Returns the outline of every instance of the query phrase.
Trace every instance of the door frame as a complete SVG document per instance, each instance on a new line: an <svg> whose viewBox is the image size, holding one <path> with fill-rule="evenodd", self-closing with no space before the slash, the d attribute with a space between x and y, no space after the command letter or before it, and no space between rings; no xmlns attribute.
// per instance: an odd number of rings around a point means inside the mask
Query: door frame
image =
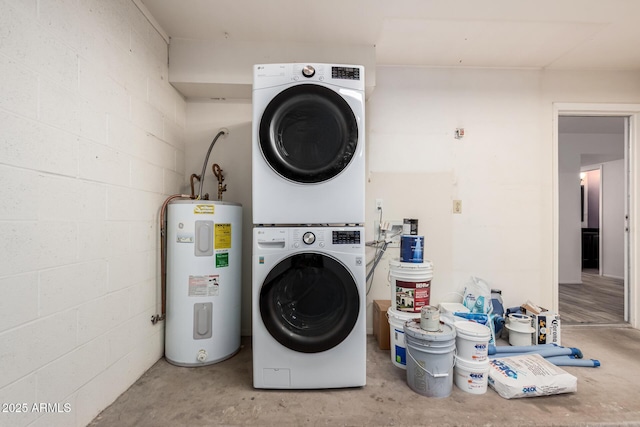
<svg viewBox="0 0 640 427"><path fill-rule="evenodd" d="M627 182L625 192L625 210L627 214L625 241L625 297L624 318L633 328L640 328L640 320L638 316L640 309L639 283L640 277L638 257L639 251L639 241L640 219L637 214L640 210L640 197L634 197L640 188L640 176L639 172L640 160L640 104L610 104L588 103L557 103L553 102L553 148L552 187L553 199L552 204L553 208L552 289L553 308L558 311L559 275L559 197L558 151L559 145L558 125L560 116L613 116L628 117L626 131L628 135L626 147L625 173Z"/></svg>

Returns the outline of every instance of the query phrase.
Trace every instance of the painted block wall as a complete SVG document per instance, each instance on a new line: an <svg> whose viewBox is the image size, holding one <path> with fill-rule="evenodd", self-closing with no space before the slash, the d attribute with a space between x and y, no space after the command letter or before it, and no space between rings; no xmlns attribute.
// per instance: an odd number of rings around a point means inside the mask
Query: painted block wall
<svg viewBox="0 0 640 427"><path fill-rule="evenodd" d="M378 66L376 70L376 87L366 103L367 134L366 240L375 239L375 198L384 199L384 219L418 218L420 234L425 235L425 257L434 263L432 302L453 301L472 275L482 278L492 286L502 290L506 306L518 305L529 299L548 308L557 307L553 290L553 176L554 172L553 123L553 104L575 102L640 103L640 78L632 72L421 68ZM244 165L244 178L235 178L244 187L237 189L245 198L250 196L250 132L251 108L246 101L217 103L205 100L188 102L187 170L202 168L200 157L218 127L237 125L243 129L241 144L228 144L229 152L218 152L219 163L238 162ZM367 326L371 333L371 307L373 299L390 299L388 260L399 255L398 249L390 248L379 265L368 293ZM245 296L242 307L243 335L247 331L251 316L250 299ZM462 200L462 214L452 214L453 199ZM457 127L465 128L466 136L459 140L453 137ZM245 204L245 235L249 236L250 222ZM197 135L190 127L196 124L205 132ZM244 281L243 294L250 290L250 282ZM374 256L370 250L368 260Z"/></svg>
<svg viewBox="0 0 640 427"><path fill-rule="evenodd" d="M159 310L158 211L167 194L176 193L184 181L184 129L186 121L186 102L168 83L167 44L130 0L0 0L0 222L0 402L27 403L27 413L0 413L0 426L85 426L163 355L163 324L152 325L149 318ZM32 412L33 403L60 404L61 413Z"/></svg>

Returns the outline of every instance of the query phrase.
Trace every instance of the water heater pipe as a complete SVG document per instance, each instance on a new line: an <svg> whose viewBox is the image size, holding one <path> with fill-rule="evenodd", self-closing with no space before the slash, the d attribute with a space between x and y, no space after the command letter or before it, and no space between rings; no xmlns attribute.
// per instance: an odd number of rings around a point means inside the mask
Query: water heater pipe
<svg viewBox="0 0 640 427"><path fill-rule="evenodd" d="M165 319L166 315L166 222L165 215L168 204L175 199L193 199L193 196L182 194L176 194L168 197L164 202L161 208L160 215L160 230L161 252L161 314L153 315L151 319L152 324L154 324Z"/></svg>
<svg viewBox="0 0 640 427"><path fill-rule="evenodd" d="M200 201L202 198L202 193L206 168L208 162L209 156L215 144L220 136L224 135L228 135L229 133L228 129L222 128L217 134L212 141L206 154L201 173L200 178L200 182L198 198Z"/></svg>

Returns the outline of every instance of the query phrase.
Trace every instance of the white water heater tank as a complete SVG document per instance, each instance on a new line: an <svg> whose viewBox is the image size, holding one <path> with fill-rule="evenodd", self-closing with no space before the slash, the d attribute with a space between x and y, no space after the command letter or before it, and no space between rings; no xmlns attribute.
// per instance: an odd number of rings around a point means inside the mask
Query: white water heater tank
<svg viewBox="0 0 640 427"><path fill-rule="evenodd" d="M165 333L165 357L170 363L181 366L200 366L218 362L234 355L240 347L242 206L238 204L218 201L196 200L178 200L170 203L167 208L166 245L166 310Z"/></svg>

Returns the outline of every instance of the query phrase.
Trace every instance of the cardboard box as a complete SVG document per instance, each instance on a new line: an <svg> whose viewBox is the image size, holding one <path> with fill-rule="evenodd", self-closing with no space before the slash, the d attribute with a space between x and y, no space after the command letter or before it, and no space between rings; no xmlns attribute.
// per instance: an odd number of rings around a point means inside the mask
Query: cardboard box
<svg viewBox="0 0 640 427"><path fill-rule="evenodd" d="M387 311L391 305L391 300L373 300L373 334L377 342L380 349L385 350L390 350L390 328L389 321L387 317Z"/></svg>
<svg viewBox="0 0 640 427"><path fill-rule="evenodd" d="M545 344L554 344L561 345L561 321L559 315L544 308L527 301L521 308L524 314L531 316L532 320L532 326L534 329L534 333L532 337L532 345Z"/></svg>

